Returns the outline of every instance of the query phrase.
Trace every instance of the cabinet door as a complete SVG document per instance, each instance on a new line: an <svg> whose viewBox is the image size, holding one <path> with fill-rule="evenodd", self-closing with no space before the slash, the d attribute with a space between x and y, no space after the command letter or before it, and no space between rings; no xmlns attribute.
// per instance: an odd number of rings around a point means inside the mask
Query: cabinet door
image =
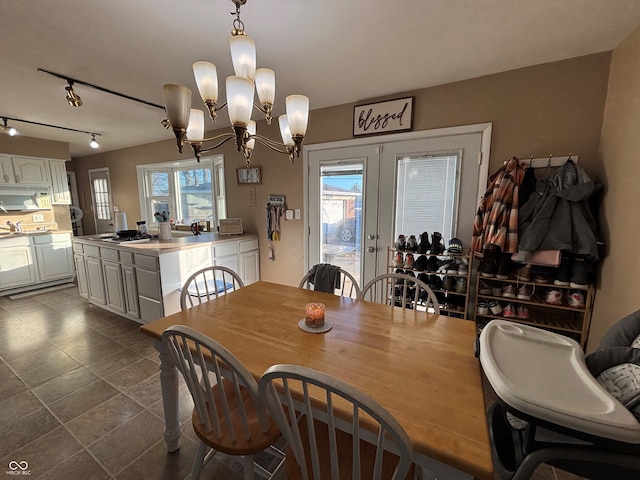
<svg viewBox="0 0 640 480"><path fill-rule="evenodd" d="M28 246L15 246L17 247L3 248L0 249L0 289L15 287L37 283L38 280L33 258L32 247Z"/></svg>
<svg viewBox="0 0 640 480"><path fill-rule="evenodd" d="M77 255L77 253L74 257L74 262L76 271L76 275L79 292L79 294L82 298L89 299L89 289L88 282L87 273L85 265L85 260L83 255Z"/></svg>
<svg viewBox="0 0 640 480"><path fill-rule="evenodd" d="M121 265L117 263L108 261L102 260L102 266L104 275L105 301L107 306L116 310L123 312L125 311L125 306Z"/></svg>
<svg viewBox="0 0 640 480"><path fill-rule="evenodd" d="M136 279L136 271L135 267L127 265L122 265L122 275L125 306L125 312L130 315L136 318L140 318L138 294Z"/></svg>
<svg viewBox="0 0 640 480"><path fill-rule="evenodd" d="M91 302L104 305L106 303L104 289L104 281L102 267L102 263L100 259L95 257L85 257L85 264L88 282L88 289L89 299Z"/></svg>
<svg viewBox="0 0 640 480"><path fill-rule="evenodd" d="M16 183L35 184L49 185L49 177L47 160L39 158L17 157L13 157L12 160Z"/></svg>
<svg viewBox="0 0 640 480"><path fill-rule="evenodd" d="M256 282L260 280L259 252L257 250L255 251L247 252L240 255L241 269L241 277L245 285L245 286Z"/></svg>
<svg viewBox="0 0 640 480"><path fill-rule="evenodd" d="M0 184L14 184L15 180L11 158L7 156L0 156Z"/></svg>
<svg viewBox="0 0 640 480"><path fill-rule="evenodd" d="M231 255L233 256L228 256L215 258L214 263L217 266L223 266L228 268L238 273L242 276L238 267L239 266L238 259L238 255Z"/></svg>
<svg viewBox="0 0 640 480"><path fill-rule="evenodd" d="M40 277L40 281L46 281L73 276L74 271L71 242L54 242L49 244L35 245L38 270Z"/></svg>
<svg viewBox="0 0 640 480"><path fill-rule="evenodd" d="M69 186L67 180L67 175L64 161L50 160L49 162L51 175L52 197L52 204L62 204L71 205L71 200Z"/></svg>

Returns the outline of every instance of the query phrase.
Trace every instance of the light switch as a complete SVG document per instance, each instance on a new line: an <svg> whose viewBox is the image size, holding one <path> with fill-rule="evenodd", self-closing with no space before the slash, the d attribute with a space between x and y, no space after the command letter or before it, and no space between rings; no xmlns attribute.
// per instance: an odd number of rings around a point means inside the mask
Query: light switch
<svg viewBox="0 0 640 480"><path fill-rule="evenodd" d="M256 205L256 191L255 187L250 187L248 194L248 206L251 207L255 207Z"/></svg>
<svg viewBox="0 0 640 480"><path fill-rule="evenodd" d="M295 218L296 220L300 220L301 218L301 210L299 209L295 209Z"/></svg>

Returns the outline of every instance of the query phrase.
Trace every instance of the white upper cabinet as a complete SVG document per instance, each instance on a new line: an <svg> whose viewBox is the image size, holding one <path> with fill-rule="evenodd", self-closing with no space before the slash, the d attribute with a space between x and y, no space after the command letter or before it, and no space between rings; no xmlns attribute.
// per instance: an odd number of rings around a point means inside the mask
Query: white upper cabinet
<svg viewBox="0 0 640 480"><path fill-rule="evenodd" d="M67 176L67 174L64 160L49 160L50 171L51 175L52 199L52 204L60 204L71 205L71 198Z"/></svg>
<svg viewBox="0 0 640 480"><path fill-rule="evenodd" d="M48 160L42 158L24 157L12 157L12 161L15 179L15 184L40 185L49 185L50 181Z"/></svg>
<svg viewBox="0 0 640 480"><path fill-rule="evenodd" d="M15 184L15 179L12 162L10 156L0 156L0 185L7 184Z"/></svg>

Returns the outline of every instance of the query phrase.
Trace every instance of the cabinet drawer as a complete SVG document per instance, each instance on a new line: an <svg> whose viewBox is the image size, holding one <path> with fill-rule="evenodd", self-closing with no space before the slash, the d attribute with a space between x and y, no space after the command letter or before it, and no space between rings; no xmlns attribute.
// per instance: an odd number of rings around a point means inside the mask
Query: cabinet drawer
<svg viewBox="0 0 640 480"><path fill-rule="evenodd" d="M118 261L119 261L119 251L115 249L113 249L101 247L100 250L101 258L105 260Z"/></svg>
<svg viewBox="0 0 640 480"><path fill-rule="evenodd" d="M134 254L131 252L120 251L120 261L125 264L132 265L134 264Z"/></svg>
<svg viewBox="0 0 640 480"><path fill-rule="evenodd" d="M141 268L136 268L136 277L138 292L139 295L159 301L162 299L158 272L154 271L145 270Z"/></svg>
<svg viewBox="0 0 640 480"><path fill-rule="evenodd" d="M162 303L157 301L142 297L139 298L140 316L141 320L145 322L149 322L163 317L163 312Z"/></svg>
<svg viewBox="0 0 640 480"><path fill-rule="evenodd" d="M223 256L234 255L238 254L238 244L235 242L230 242L219 245L214 245L213 250L214 254L214 258Z"/></svg>
<svg viewBox="0 0 640 480"><path fill-rule="evenodd" d="M84 245L80 243L76 242L74 242L73 245L73 251L76 253L84 253Z"/></svg>
<svg viewBox="0 0 640 480"><path fill-rule="evenodd" d="M135 265L156 270L159 268L158 263L158 258L156 257L136 253L134 256L134 261Z"/></svg>
<svg viewBox="0 0 640 480"><path fill-rule="evenodd" d="M44 234L46 235L36 235L32 236L34 244L48 244L53 242L53 235L49 234Z"/></svg>
<svg viewBox="0 0 640 480"><path fill-rule="evenodd" d="M96 257L100 257L100 247L93 245L84 244L84 253L87 255Z"/></svg>
<svg viewBox="0 0 640 480"><path fill-rule="evenodd" d="M29 246L31 245L31 241L30 237L23 236L21 237L16 237L6 238L0 239L0 248L12 248L16 247Z"/></svg>
<svg viewBox="0 0 640 480"><path fill-rule="evenodd" d="M240 253L243 253L248 251L257 250L259 247L258 239L253 239L249 240L239 241L239 249Z"/></svg>

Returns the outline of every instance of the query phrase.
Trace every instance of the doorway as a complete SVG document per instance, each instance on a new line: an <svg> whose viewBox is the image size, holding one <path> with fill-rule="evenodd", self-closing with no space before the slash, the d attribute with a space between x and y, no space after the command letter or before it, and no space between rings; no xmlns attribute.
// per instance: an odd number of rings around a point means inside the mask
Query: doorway
<svg viewBox="0 0 640 480"><path fill-rule="evenodd" d="M400 233L419 236L422 232L440 232L446 241L454 237L461 238L467 249L470 244L474 214L487 181L491 123L442 129L307 146L305 158L308 174L305 185L306 230L308 235L305 247L305 269L317 263L331 263L340 266L355 276L361 286L376 275L386 272L390 263L389 248Z"/></svg>
<svg viewBox="0 0 640 480"><path fill-rule="evenodd" d="M115 228L114 224L110 181L108 168L99 168L88 170L91 188L92 202L96 233L99 234L110 232L114 232Z"/></svg>

